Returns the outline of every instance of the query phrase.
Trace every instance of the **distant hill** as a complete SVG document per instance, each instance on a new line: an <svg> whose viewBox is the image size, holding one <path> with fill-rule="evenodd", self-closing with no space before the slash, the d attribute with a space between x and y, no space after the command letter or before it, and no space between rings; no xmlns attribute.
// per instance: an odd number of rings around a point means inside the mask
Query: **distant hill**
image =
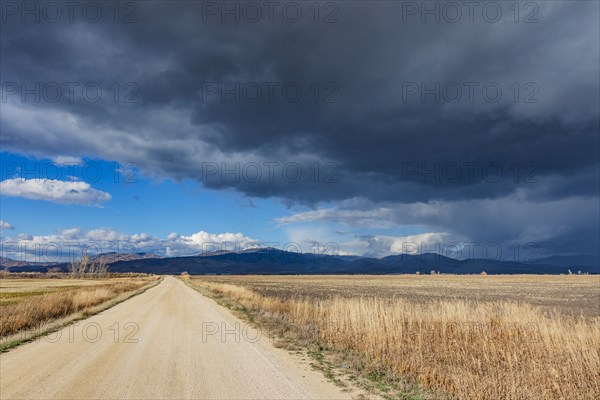
<svg viewBox="0 0 600 400"><path fill-rule="evenodd" d="M544 259L529 263L480 259L459 260L432 253L417 255L394 255L378 259L366 257L319 255L308 253L300 253L288 252L272 248L262 248L237 252L223 251L185 257L162 258L151 254L130 254L106 253L97 256L109 263L109 271L114 272L133 272L163 274L179 274L185 271L191 274L400 274L429 273L433 270L443 273L462 274L477 274L483 271L489 274L558 274L567 272L572 263L568 263L568 267L558 263L557 259ZM13 271L46 271L49 267L37 265L24 265L13 269ZM600 268L597 264L581 265L576 269L589 273L600 273ZM53 266L68 270L68 264L59 264Z"/></svg>
<svg viewBox="0 0 600 400"><path fill-rule="evenodd" d="M0 257L0 267L4 268L6 267L10 268L14 267L35 266L44 267L48 266L52 266L56 264L55 262L34 262L17 260L9 259L11 258Z"/></svg>
<svg viewBox="0 0 600 400"><path fill-rule="evenodd" d="M69 263L45 262L37 262L14 260L0 256L0 268L14 268L14 272L22 271L41 272L45 272L48 268L57 267L67 271ZM90 260L94 262L103 262L107 264L112 264L119 261L129 261L145 259L152 259L163 258L160 256L155 254L145 253L128 253L106 252L90 257Z"/></svg>
<svg viewBox="0 0 600 400"><path fill-rule="evenodd" d="M152 259L163 258L160 256L155 254L147 253L125 253L109 252L101 253L97 255L89 258L93 261L99 262L101 261L110 264L120 261L128 261L144 259Z"/></svg>

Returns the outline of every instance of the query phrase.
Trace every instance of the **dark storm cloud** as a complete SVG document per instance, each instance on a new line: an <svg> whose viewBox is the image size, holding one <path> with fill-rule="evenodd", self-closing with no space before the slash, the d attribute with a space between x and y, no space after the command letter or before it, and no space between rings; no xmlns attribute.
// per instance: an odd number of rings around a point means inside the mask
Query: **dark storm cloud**
<svg viewBox="0 0 600 400"><path fill-rule="evenodd" d="M105 90L99 102L61 98L57 103L21 101L17 93L3 102L2 145L9 150L42 155L83 155L138 163L147 174L182 179L193 178L212 188L233 188L251 196L270 197L309 203L358 197L401 203L503 198L517 193L534 202L598 195L599 24L597 2L522 2L518 18L505 2L492 3L503 11L497 23L482 15L483 2L473 11L473 22L463 6L461 19L452 24L443 13L438 24L432 16L408 13L407 3L422 8L422 2L333 2L340 10L321 10L317 24L308 3L299 2L304 14L298 23L290 23L276 11L273 24L266 17L255 23L220 20L221 15L207 14L207 2L164 2L138 2L137 23L114 23L109 15L94 24L77 17L73 23L21 23L18 16L7 15L2 27L2 82L41 82L96 82ZM221 83L233 88L237 82L250 93L256 85L264 90L259 101L233 100L233 95L218 93ZM261 168L261 179L255 180L221 171L256 162ZM301 87L304 95L295 103L281 89L291 83ZM284 170L291 162L300 164L301 177ZM119 101L115 102L110 86L119 81ZM31 124L20 123L20 119L32 112ZM77 119L67 126L61 125L67 115ZM322 22L331 13L337 21ZM138 102L124 103L126 94ZM266 163L279 162L272 172ZM274 98L267 93L275 83ZM436 94L426 94L440 84Z"/></svg>

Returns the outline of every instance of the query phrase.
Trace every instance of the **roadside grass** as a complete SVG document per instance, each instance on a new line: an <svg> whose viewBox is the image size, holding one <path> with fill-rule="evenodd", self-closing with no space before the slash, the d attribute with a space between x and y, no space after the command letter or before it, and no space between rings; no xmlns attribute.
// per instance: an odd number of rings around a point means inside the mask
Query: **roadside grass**
<svg viewBox="0 0 600 400"><path fill-rule="evenodd" d="M110 278L104 279L94 286L82 285L66 285L48 290L31 290L25 286L23 292L1 292L2 299L7 301L0 302L0 352L4 352L18 345L52 333L74 322L87 318L141 293L158 284L163 279L156 277L149 277L129 280L117 279L112 283Z"/></svg>
<svg viewBox="0 0 600 400"><path fill-rule="evenodd" d="M500 301L482 302L465 299L432 301L424 303L416 303L400 298L333 296L328 298L292 297L281 298L261 295L244 287L194 278L187 281L222 304L238 311L242 316L295 346L304 347L312 354L315 362L331 374L341 369L349 372L361 385L384 397L396 399L425 399L441 397L468 399L583 399L600 398L600 317L577 317L549 311L522 302Z"/></svg>

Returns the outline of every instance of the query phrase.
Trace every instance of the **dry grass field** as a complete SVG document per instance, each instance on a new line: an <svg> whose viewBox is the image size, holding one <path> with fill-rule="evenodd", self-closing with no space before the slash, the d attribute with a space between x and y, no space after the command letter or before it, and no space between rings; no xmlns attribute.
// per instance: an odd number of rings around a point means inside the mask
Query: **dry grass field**
<svg viewBox="0 0 600 400"><path fill-rule="evenodd" d="M365 377L379 384L380 393L393 398L425 398L439 396L417 391L414 387L424 388L443 397L469 399L588 399L600 397L600 281L598 276L402 276L207 276L191 278L191 284L213 295L218 301L235 309L260 326L281 326L276 334L304 346L318 346L320 358L326 355L351 376ZM416 386L401 384L407 380Z"/></svg>
<svg viewBox="0 0 600 400"><path fill-rule="evenodd" d="M0 341L4 345L15 340L15 334L25 339L28 335L39 333L47 325L54 321L76 315L84 316L91 312L94 307L101 306L111 301L126 297L145 287L157 281L157 277L138 277L130 278L73 279L69 278L25 279L0 279ZM34 329L38 332L29 332Z"/></svg>
<svg viewBox="0 0 600 400"><path fill-rule="evenodd" d="M510 301L538 306L547 312L555 309L561 313L579 316L600 317L600 275L577 276L533 275L405 275L383 276L370 275L358 276L320 276L316 275L292 276L266 276L204 276L203 280L243 286L262 295L280 298L314 298L324 299L338 297L356 298L360 297L399 298L418 304L444 300L460 300L480 302Z"/></svg>

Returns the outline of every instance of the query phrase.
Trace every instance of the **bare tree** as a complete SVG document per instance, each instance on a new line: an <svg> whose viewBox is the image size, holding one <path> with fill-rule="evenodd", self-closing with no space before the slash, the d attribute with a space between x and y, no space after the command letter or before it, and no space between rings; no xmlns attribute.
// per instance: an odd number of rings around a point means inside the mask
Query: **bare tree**
<svg viewBox="0 0 600 400"><path fill-rule="evenodd" d="M108 265L105 260L100 260L96 265L95 269L96 271L97 277L105 277L108 273Z"/></svg>
<svg viewBox="0 0 600 400"><path fill-rule="evenodd" d="M108 273L108 265L105 261L101 259L97 261L93 262L87 254L84 254L80 260L71 262L69 266L69 273L74 277L96 278L105 277Z"/></svg>
<svg viewBox="0 0 600 400"><path fill-rule="evenodd" d="M70 262L69 267L69 274L73 276L74 277L77 275L78 271L79 262L77 262L74 260Z"/></svg>

